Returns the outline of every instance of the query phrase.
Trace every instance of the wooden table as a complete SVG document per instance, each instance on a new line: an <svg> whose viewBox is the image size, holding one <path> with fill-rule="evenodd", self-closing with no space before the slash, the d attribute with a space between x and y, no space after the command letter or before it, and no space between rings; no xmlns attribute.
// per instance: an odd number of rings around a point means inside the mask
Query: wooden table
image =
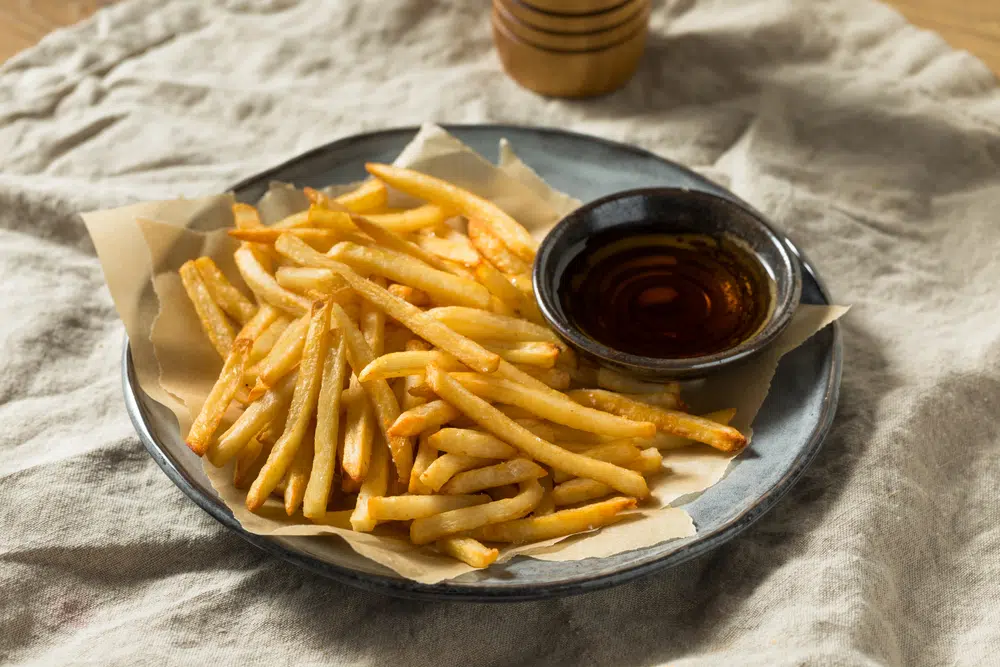
<svg viewBox="0 0 1000 667"><path fill-rule="evenodd" d="M1000 75L1000 0L887 0L915 24L938 32L955 47L970 50ZM109 4L114 0L0 0L0 62L35 43L48 32L83 19L102 5Z"/></svg>

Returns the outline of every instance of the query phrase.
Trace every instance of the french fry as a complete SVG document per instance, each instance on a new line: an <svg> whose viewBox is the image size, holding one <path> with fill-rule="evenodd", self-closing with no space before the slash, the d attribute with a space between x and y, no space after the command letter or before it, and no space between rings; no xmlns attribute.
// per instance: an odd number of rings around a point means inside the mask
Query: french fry
<svg viewBox="0 0 1000 667"><path fill-rule="evenodd" d="M286 315L279 315L261 334L254 339L253 346L250 356L250 362L255 365L268 354L282 334L292 321ZM263 306L257 313L264 312ZM257 379L254 371L253 380Z"/></svg>
<svg viewBox="0 0 1000 667"><path fill-rule="evenodd" d="M283 407L290 403L297 376L293 373L283 379L277 386L265 393L263 397L250 404L225 433L212 443L207 452L208 459L215 466L222 467L243 450L252 439L274 419L282 413Z"/></svg>
<svg viewBox="0 0 1000 667"><path fill-rule="evenodd" d="M547 325L533 298L513 285L507 277L488 262L482 262L475 268L477 280L499 299L512 308L523 318L535 324L543 326Z"/></svg>
<svg viewBox="0 0 1000 667"><path fill-rule="evenodd" d="M259 214L256 208L250 205L243 203L234 203L231 208L234 218L234 227L241 229L249 229L263 227L263 224L260 219Z"/></svg>
<svg viewBox="0 0 1000 667"><path fill-rule="evenodd" d="M422 307L427 305L431 302L426 292L414 288L410 286L394 283L387 288L390 294L404 300L413 305Z"/></svg>
<svg viewBox="0 0 1000 667"><path fill-rule="evenodd" d="M512 252L526 262L533 261L537 243L526 229L496 205L470 192L445 181L408 169L381 164L367 163L365 169L389 185L405 193L460 213L469 219L478 218L503 239Z"/></svg>
<svg viewBox="0 0 1000 667"><path fill-rule="evenodd" d="M357 486L367 477L376 427L374 414L366 394L356 376L352 376L350 388L344 392L345 396L353 390L357 390L360 399L347 404L345 420L345 434L341 455L344 486L344 491L361 488Z"/></svg>
<svg viewBox="0 0 1000 667"><path fill-rule="evenodd" d="M503 367L499 356L486 350L473 341L461 336L414 306L392 295L388 291L361 277L346 265L327 258L296 238L282 236L275 245L281 254L298 264L315 264L332 269L343 277L359 295L387 313L418 336L453 355L476 371L490 373Z"/></svg>
<svg viewBox="0 0 1000 667"><path fill-rule="evenodd" d="M524 341L545 341L562 346L561 340L550 329L519 318L511 317L472 308L455 306L431 308L427 313L456 332L475 340Z"/></svg>
<svg viewBox="0 0 1000 667"><path fill-rule="evenodd" d="M426 544L442 538L478 528L485 525L508 521L524 516L533 510L542 499L543 490L536 479L520 483L520 492L516 497L492 502L481 505L446 512L429 517L414 520L410 527L410 538L413 543L419 545Z"/></svg>
<svg viewBox="0 0 1000 667"><path fill-rule="evenodd" d="M729 452L740 450L746 443L746 438L736 429L704 418L673 410L669 410L645 404L605 390L574 390L566 394L573 400L583 405L606 411L632 419L640 419L654 423L659 430L674 435L702 442L722 451Z"/></svg>
<svg viewBox="0 0 1000 667"><path fill-rule="evenodd" d="M620 393L653 394L666 392L676 394L680 394L680 385L676 382L656 383L643 381L632 378L610 369L601 367L597 371L596 383L600 388Z"/></svg>
<svg viewBox="0 0 1000 667"><path fill-rule="evenodd" d="M522 366L518 365L519 370L535 378L551 388L562 391L568 389L571 383L571 379L568 372L560 368L541 369L530 366Z"/></svg>
<svg viewBox="0 0 1000 667"><path fill-rule="evenodd" d="M236 337L249 340L255 345L257 340L279 319L285 318L278 310L268 304L265 304L258 309L255 305L255 312L243 325ZM253 360L253 347L251 349L249 360Z"/></svg>
<svg viewBox="0 0 1000 667"><path fill-rule="evenodd" d="M241 247L234 255L235 262L244 280L260 301L269 303L296 316L301 316L309 311L310 303L309 299L282 288L276 281L271 274L267 272L253 252L248 247Z"/></svg>
<svg viewBox="0 0 1000 667"><path fill-rule="evenodd" d="M289 230L309 225L308 210L303 210L289 215L268 226L272 229Z"/></svg>
<svg viewBox="0 0 1000 667"><path fill-rule="evenodd" d="M188 447L202 457L208 450L211 439L241 384L244 371L252 344L249 340L243 339L235 342L219 376L191 427L185 441Z"/></svg>
<svg viewBox="0 0 1000 667"><path fill-rule="evenodd" d="M249 491L246 500L247 509L254 511L260 508L288 471L313 416L322 378L323 366L328 346L331 305L329 301L317 301L312 305L309 324L287 422L283 433L275 444L267 461Z"/></svg>
<svg viewBox="0 0 1000 667"><path fill-rule="evenodd" d="M420 481L420 477L438 456L438 450L430 443L428 434L422 434L419 439L419 444L412 468L407 490L411 494L417 494L424 495L432 493L432 490Z"/></svg>
<svg viewBox="0 0 1000 667"><path fill-rule="evenodd" d="M417 236L417 244L426 251L443 259L468 267L474 267L481 262L478 252L469 242L467 237L447 227L447 232L443 235L439 235L435 230L427 229L421 231Z"/></svg>
<svg viewBox="0 0 1000 667"><path fill-rule="evenodd" d="M588 531L614 523L624 518L623 512L634 507L636 503L635 498L624 498L618 497L578 508L561 510L548 515L482 526L472 531L474 537L483 541L517 543L541 541Z"/></svg>
<svg viewBox="0 0 1000 667"><path fill-rule="evenodd" d="M477 396L491 401L515 405L545 419L577 429L621 438L630 437L650 437L656 432L656 426L651 422L637 421L584 406L556 392L541 391L506 380L474 373L453 373L452 377L468 390Z"/></svg>
<svg viewBox="0 0 1000 667"><path fill-rule="evenodd" d="M514 420L517 424L524 428L534 435L549 442L556 442L557 431L552 427L556 426L549 422L535 418L522 418ZM504 407L511 407L500 405L498 409Z"/></svg>
<svg viewBox="0 0 1000 667"><path fill-rule="evenodd" d="M627 469L640 455L640 450L629 440L618 440L587 448L578 453L597 460L605 461ZM553 481L558 484L571 478L572 476L558 470L553 472Z"/></svg>
<svg viewBox="0 0 1000 667"><path fill-rule="evenodd" d="M257 308L247 297L228 280L213 260L206 256L193 261L213 299L228 315L242 324L246 324L255 315Z"/></svg>
<svg viewBox="0 0 1000 667"><path fill-rule="evenodd" d="M663 458L661 453L654 446L641 450L639 457L628 466L629 468L637 471L646 476L652 475L661 471Z"/></svg>
<svg viewBox="0 0 1000 667"><path fill-rule="evenodd" d="M552 343L544 342L481 341L483 347L497 354L510 363L522 366L527 365L543 368L553 368L560 353L559 347Z"/></svg>
<svg viewBox="0 0 1000 667"><path fill-rule="evenodd" d="M515 310L504 302L495 296L491 294L488 311L495 314L508 317L516 317L517 315Z"/></svg>
<svg viewBox="0 0 1000 667"><path fill-rule="evenodd" d="M310 318L302 317L290 324L281 334L267 355L250 371L256 375L256 385L250 396L251 400L255 400L280 379L292 371L299 362L301 358L310 324Z"/></svg>
<svg viewBox="0 0 1000 667"><path fill-rule="evenodd" d="M441 551L475 568L484 568L495 562L499 554L498 550L494 548L489 548L473 538L453 536L441 539L436 544Z"/></svg>
<svg viewBox="0 0 1000 667"><path fill-rule="evenodd" d="M381 435L376 434L371 449L371 456L368 471L360 487L354 511L350 519L353 530L361 532L369 532L373 530L377 522L369 513L369 498L385 496L389 486L390 470L390 458L389 449Z"/></svg>
<svg viewBox="0 0 1000 667"><path fill-rule="evenodd" d="M685 411L686 405L678 393L674 393L666 391L655 393L635 394L623 393L622 395L631 400L662 408Z"/></svg>
<svg viewBox="0 0 1000 667"><path fill-rule="evenodd" d="M310 225L330 230L336 232L341 236L353 234L356 230L356 227L349 212L338 210L332 210L328 207L316 204L312 204L307 212L307 217Z"/></svg>
<svg viewBox="0 0 1000 667"><path fill-rule="evenodd" d="M455 475L462 472L491 465L497 462L492 459L452 454L445 454L435 459L420 476L419 481L432 492L436 493Z"/></svg>
<svg viewBox="0 0 1000 667"><path fill-rule="evenodd" d="M304 435L301 443L286 474L284 491L283 496L285 511L288 516L294 515L301 505L306 491L314 456L314 434L312 428L308 428Z"/></svg>
<svg viewBox="0 0 1000 667"><path fill-rule="evenodd" d="M372 497L368 499L368 514L374 521L404 521L428 517L444 512L462 508L480 505L490 502L489 496L479 494L475 495L458 495L444 496L416 495L385 497Z"/></svg>
<svg viewBox="0 0 1000 667"><path fill-rule="evenodd" d="M333 198L334 202L346 208L353 213L364 213L386 205L388 194L385 183L377 179L369 179L361 184L358 188L351 192Z"/></svg>
<svg viewBox="0 0 1000 667"><path fill-rule="evenodd" d="M544 491L544 495L541 501L532 513L532 516L543 516L551 513L555 511L555 504L553 496L554 485L551 474L539 479Z"/></svg>
<svg viewBox="0 0 1000 667"><path fill-rule="evenodd" d="M264 463L270 450L270 446L264 444L258 437L253 437L239 453L234 464L233 484L235 488L242 490L249 488L251 482L255 479Z"/></svg>
<svg viewBox="0 0 1000 667"><path fill-rule="evenodd" d="M694 440L662 432L657 432L654 437L634 440L637 446L648 447L654 447L660 450L671 450L698 444ZM735 416L736 412L736 408L729 408L702 415L703 418L724 425L728 425Z"/></svg>
<svg viewBox="0 0 1000 667"><path fill-rule="evenodd" d="M380 430L384 436L390 450L399 479L408 481L413 462L413 443L409 438L402 436L392 436L388 431L400 414L399 406L393 392L384 379L361 381L368 395ZM347 356L352 368L356 369L365 368L374 358L374 353L362 334L338 304L333 304L333 315L339 328L347 343Z"/></svg>
<svg viewBox="0 0 1000 667"><path fill-rule="evenodd" d="M568 451L539 438L520 426L464 387L440 368L430 364L427 373L428 379L438 395L469 417L485 430L514 446L536 461L576 476L594 479L606 483L620 491L634 497L643 498L648 495L648 488L642 476L632 471Z"/></svg>
<svg viewBox="0 0 1000 667"><path fill-rule="evenodd" d="M486 308L489 304L489 292L482 285L439 270L408 255L390 250L361 246L353 243L343 242L334 246L328 255L331 259L342 262L363 273L373 273L384 276L396 282L412 286L428 294L431 298L441 302L465 305L474 308Z"/></svg>
<svg viewBox="0 0 1000 667"><path fill-rule="evenodd" d="M335 301L343 305L349 299L353 297L353 292L342 278L328 269L304 267L280 267L275 274L276 282L282 287L290 291L305 295L312 291L328 295Z"/></svg>
<svg viewBox="0 0 1000 667"><path fill-rule="evenodd" d="M506 484L500 486L489 488L486 492L493 500L497 500L515 497L519 491L519 487L514 484Z"/></svg>
<svg viewBox="0 0 1000 667"><path fill-rule="evenodd" d="M379 213L366 213L364 217L371 222L396 233L403 234L412 232L429 227L434 227L443 223L449 217L443 208L433 204L427 204L416 208L397 212Z"/></svg>
<svg viewBox="0 0 1000 667"><path fill-rule="evenodd" d="M468 222L467 230L471 243L483 257L505 275L525 274L531 270L530 264L511 252L501 237L492 230L489 225L472 217Z"/></svg>
<svg viewBox="0 0 1000 667"><path fill-rule="evenodd" d="M552 491L552 501L556 507L564 507L602 498L614 493L614 489L607 485L590 479L578 478L573 478L556 485Z"/></svg>
<svg viewBox="0 0 1000 667"><path fill-rule="evenodd" d="M385 354L376 358L358 374L360 381L401 377L421 374L428 364L435 363L447 370L453 371L467 370L467 367L450 354L444 352L426 350L428 351L408 351Z"/></svg>
<svg viewBox="0 0 1000 667"><path fill-rule="evenodd" d="M303 515L308 518L315 519L322 517L326 512L333 484L340 430L340 399L347 371L346 364L346 343L342 335L335 346L329 345L323 367L323 372L317 405L315 435L315 451L310 474L303 501Z"/></svg>
<svg viewBox="0 0 1000 667"><path fill-rule="evenodd" d="M389 430L391 434L405 437L418 435L426 431L435 429L451 421L459 416L460 412L442 400L435 400L408 410L400 415Z"/></svg>
<svg viewBox="0 0 1000 667"><path fill-rule="evenodd" d="M182 283L200 321L202 328L217 352L223 359L227 358L232 347L234 339L233 329L224 312L214 300L194 262L189 260L181 266L179 272Z"/></svg>
<svg viewBox="0 0 1000 667"><path fill-rule="evenodd" d="M324 244L328 247L338 240L339 232L330 229L305 227L291 228L266 227L257 229L235 229L227 231L230 236L239 240L262 244L273 245L281 234L291 234L311 244Z"/></svg>
<svg viewBox="0 0 1000 667"><path fill-rule="evenodd" d="M516 458L493 465L456 474L443 486L439 490L440 494L457 495L468 494L505 485L521 482L546 476L548 471L526 458Z"/></svg>
<svg viewBox="0 0 1000 667"><path fill-rule="evenodd" d="M442 451L449 453L488 459L513 459L519 455L518 450L489 434L468 429L444 428L431 435L428 440L435 450Z"/></svg>

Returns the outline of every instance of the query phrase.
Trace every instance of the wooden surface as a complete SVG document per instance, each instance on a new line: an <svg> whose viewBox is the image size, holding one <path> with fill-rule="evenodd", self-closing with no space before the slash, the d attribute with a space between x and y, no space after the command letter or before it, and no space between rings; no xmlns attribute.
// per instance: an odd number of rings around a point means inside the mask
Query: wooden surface
<svg viewBox="0 0 1000 667"><path fill-rule="evenodd" d="M915 24L938 32L954 46L969 50L987 63L996 73L1000 74L1000 0L888 0ZM0 63L17 52L32 45L51 30L76 22L89 15L103 4L108 4L113 0L0 0Z"/></svg>

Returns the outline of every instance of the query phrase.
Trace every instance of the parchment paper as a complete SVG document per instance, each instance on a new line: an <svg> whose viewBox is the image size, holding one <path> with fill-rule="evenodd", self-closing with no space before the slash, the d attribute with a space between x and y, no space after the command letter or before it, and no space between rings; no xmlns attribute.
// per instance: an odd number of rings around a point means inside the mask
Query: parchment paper
<svg viewBox="0 0 1000 667"><path fill-rule="evenodd" d="M221 229L232 225L229 195L189 201L155 202L83 215L104 267L108 285L130 337L139 383L145 392L175 413L181 432L185 432L217 376L222 363L206 341L175 271L184 261L204 254L212 257L235 283L240 283L231 258L236 245ZM668 506L672 500L708 489L724 476L734 456L701 445L664 453L665 473L650 479L651 498L627 520L596 532L501 550L500 563L520 554L554 561L606 556L696 534L696 528L685 510ZM426 125L394 163L449 180L497 203L539 238L580 202L551 188L504 143L501 147L501 167L493 165L436 125ZM461 575L473 569L385 530L372 534L354 533L346 523L327 525L304 524L301 516L287 518L273 502L260 516L249 512L244 505L245 493L232 487L230 467L219 469L204 461L205 471L217 492L247 531L267 535L338 535L356 552L408 578L430 584ZM750 425L767 393L779 357L846 312L844 307L801 306L788 329L767 351L751 363L692 386L684 396L698 412L736 406L735 427L750 436ZM307 207L305 196L288 184L274 183L259 203L264 220L270 222ZM390 197L395 203L404 200L397 192Z"/></svg>

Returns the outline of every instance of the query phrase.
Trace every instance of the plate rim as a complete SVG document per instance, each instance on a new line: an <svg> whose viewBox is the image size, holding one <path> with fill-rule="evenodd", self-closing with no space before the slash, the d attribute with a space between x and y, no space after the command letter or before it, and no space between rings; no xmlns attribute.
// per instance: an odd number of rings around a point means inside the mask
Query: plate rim
<svg viewBox="0 0 1000 667"><path fill-rule="evenodd" d="M607 574L587 576L551 585L495 588L457 584L448 580L434 584L425 584L406 579L364 572L316 559L289 549L269 536L253 534L243 529L225 505L214 503L194 486L193 480L159 445L148 426L144 406L139 402L128 337L124 336L122 351L122 386L127 413L146 451L171 481L200 508L255 547L312 573L356 587L388 595L429 601L508 602L554 598L606 589L689 561L736 537L774 507L795 484L817 455L832 425L838 405L843 359L842 331L838 321L831 324L833 333L831 370L825 388L821 414L808 440L787 471L751 505L735 517L672 553ZM445 131L478 130L508 131L569 137L663 162L693 179L719 188L745 205L749 205L734 194L684 166L638 147L604 138L552 127L505 124L476 123L472 124L440 124ZM394 134L417 134L420 126L404 126L348 135L304 152L236 183L227 190L236 191L253 186L298 163L310 160L346 144ZM816 271L797 245L784 237L803 269L815 282L824 300L832 304L828 290Z"/></svg>

